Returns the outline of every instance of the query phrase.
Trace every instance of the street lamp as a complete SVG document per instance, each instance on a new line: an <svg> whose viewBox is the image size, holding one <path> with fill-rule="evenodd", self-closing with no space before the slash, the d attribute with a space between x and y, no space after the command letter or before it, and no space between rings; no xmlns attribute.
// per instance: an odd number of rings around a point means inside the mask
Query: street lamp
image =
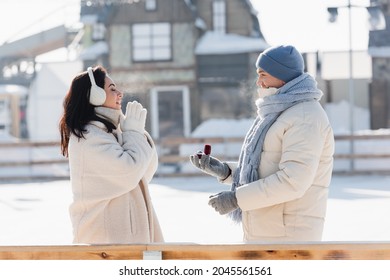
<svg viewBox="0 0 390 280"><path fill-rule="evenodd" d="M369 16L368 20L370 25L370 30L378 30L385 29L386 25L384 16L379 5L362 6L352 5L350 0L348 0L348 4L346 6L334 7L328 7L329 21L333 23L337 20L338 14L338 9L343 8L348 8L348 29L349 37L348 35L349 45L349 85L348 89L350 124L350 134L351 138L350 143L350 153L352 157L350 163L350 167L352 172L354 169L354 161L353 157L354 153L354 142L353 138L354 130L354 94L353 71L353 63L352 40L352 17L351 8L363 8L367 9ZM372 5L375 1L371 1Z"/></svg>

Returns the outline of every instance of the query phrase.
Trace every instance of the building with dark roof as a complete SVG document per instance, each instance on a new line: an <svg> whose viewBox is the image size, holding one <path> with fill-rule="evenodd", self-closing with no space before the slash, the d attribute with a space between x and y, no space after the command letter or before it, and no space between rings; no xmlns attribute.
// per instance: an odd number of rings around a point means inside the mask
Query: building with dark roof
<svg viewBox="0 0 390 280"><path fill-rule="evenodd" d="M81 20L85 25L85 32L83 42L85 49L81 55L85 67L97 64L103 64L119 86L125 90L127 100L136 99L143 103L149 110L148 125L154 138L158 139L167 136L189 136L192 130L201 122L212 117L229 118L249 117L256 111L252 108L255 89L254 82L256 75L254 63L259 53L268 47L261 32L256 12L248 0L204 0L200 1L188 0L169 0L109 1L89 0L81 2Z"/></svg>

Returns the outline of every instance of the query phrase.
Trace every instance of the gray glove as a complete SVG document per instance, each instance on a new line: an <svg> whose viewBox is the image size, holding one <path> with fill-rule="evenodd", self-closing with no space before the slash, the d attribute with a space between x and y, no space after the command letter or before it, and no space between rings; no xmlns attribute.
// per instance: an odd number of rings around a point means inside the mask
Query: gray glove
<svg viewBox="0 0 390 280"><path fill-rule="evenodd" d="M201 152L198 152L198 154L192 155L190 156L190 160L192 164L203 172L218 178L222 180L226 179L231 173L231 171L228 165L213 157L209 155L207 155Z"/></svg>
<svg viewBox="0 0 390 280"><path fill-rule="evenodd" d="M132 101L134 102L129 102L127 103L126 112L124 118L121 118L120 122L121 130L124 131L129 131L131 130L139 132L143 134L145 126L147 111L145 108L143 108L141 104L136 101Z"/></svg>
<svg viewBox="0 0 390 280"><path fill-rule="evenodd" d="M222 215L227 214L233 211L238 208L237 200L235 191L224 191L212 196L210 196L209 202L208 204L212 207L218 212Z"/></svg>

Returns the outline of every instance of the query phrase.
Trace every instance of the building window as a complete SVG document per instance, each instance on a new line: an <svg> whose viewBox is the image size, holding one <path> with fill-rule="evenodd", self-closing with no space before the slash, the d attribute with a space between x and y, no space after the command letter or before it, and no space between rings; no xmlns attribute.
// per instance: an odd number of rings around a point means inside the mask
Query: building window
<svg viewBox="0 0 390 280"><path fill-rule="evenodd" d="M157 8L157 0L145 0L145 9L148 11L155 11Z"/></svg>
<svg viewBox="0 0 390 280"><path fill-rule="evenodd" d="M104 40L105 36L106 28L104 24L102 23L95 23L92 27L92 39L93 41L97 41Z"/></svg>
<svg viewBox="0 0 390 280"><path fill-rule="evenodd" d="M213 3L213 28L215 32L224 34L225 32L226 34L226 5L225 0L214 0Z"/></svg>
<svg viewBox="0 0 390 280"><path fill-rule="evenodd" d="M10 114L8 100L6 99L2 99L4 100L0 100L0 133L2 130L8 132L10 124L11 118Z"/></svg>
<svg viewBox="0 0 390 280"><path fill-rule="evenodd" d="M188 86L159 86L151 89L150 102L151 108L151 132L154 139L160 139L168 136L189 137L191 130L191 119L190 92Z"/></svg>
<svg viewBox="0 0 390 280"><path fill-rule="evenodd" d="M134 24L132 28L133 56L133 61L158 61L171 60L172 55L171 52L171 25L168 23L149 23L147 24Z"/></svg>

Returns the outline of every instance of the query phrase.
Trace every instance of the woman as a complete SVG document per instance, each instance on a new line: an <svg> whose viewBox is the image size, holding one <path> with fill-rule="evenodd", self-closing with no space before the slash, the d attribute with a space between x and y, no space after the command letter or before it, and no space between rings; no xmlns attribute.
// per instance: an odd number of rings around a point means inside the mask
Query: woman
<svg viewBox="0 0 390 280"><path fill-rule="evenodd" d="M203 154L199 158L191 155L191 162L203 171L218 178L221 182L231 184L231 190L222 192L210 197L209 204L220 214L229 214L234 221L241 222L244 234L244 241L249 242L265 241L270 242L321 241L327 206L328 189L331 179L333 162L334 144L333 132L326 114L319 102L323 94L317 87L316 81L308 74L304 72L304 61L302 56L293 46L283 45L269 48L259 55L256 64L258 77L257 82L259 98L256 102L258 115L245 138L238 162L232 163L222 162L213 157Z"/></svg>
<svg viewBox="0 0 390 280"><path fill-rule="evenodd" d="M75 77L64 100L64 112L60 121L61 146L62 154L69 158L70 176L73 193L73 202L70 207L70 215L73 227L74 243L101 244L124 243L139 243L162 242L163 236L152 203L148 188L148 184L152 178L157 168L158 160L155 146L149 134L144 130L147 112L137 101L127 103L126 114L122 115L121 104L123 94L116 86L103 67L99 66L93 69L89 68Z"/></svg>

